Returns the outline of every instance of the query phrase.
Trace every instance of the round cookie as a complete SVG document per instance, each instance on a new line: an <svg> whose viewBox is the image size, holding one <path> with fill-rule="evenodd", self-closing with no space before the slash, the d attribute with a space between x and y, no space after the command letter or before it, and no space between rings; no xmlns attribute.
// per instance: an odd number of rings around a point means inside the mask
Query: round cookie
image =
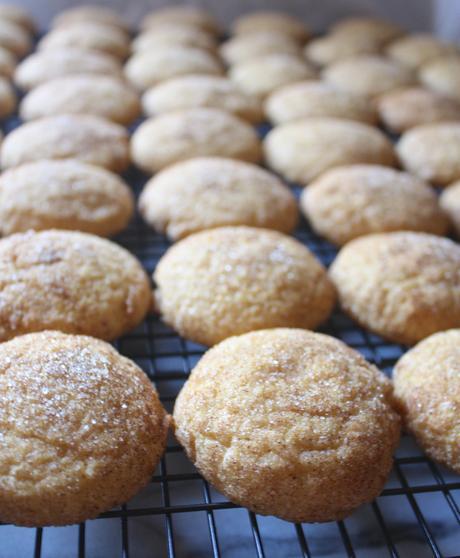
<svg viewBox="0 0 460 558"><path fill-rule="evenodd" d="M413 344L438 331L460 326L460 246L448 239L423 233L411 232L393 232L365 236L355 239L342 248L330 269L330 276L338 290L341 307L363 326L391 341L406 344Z"/></svg>
<svg viewBox="0 0 460 558"><path fill-rule="evenodd" d="M12 78L13 74L14 74L17 61L15 57L9 50L5 48L0 46L0 75L8 78Z"/></svg>
<svg viewBox="0 0 460 558"><path fill-rule="evenodd" d="M143 371L132 361L122 356L109 344L90 337L47 331L18 337L0 345L0 394L4 403L0 411L0 426L4 434L0 453L1 521L26 526L67 525L84 521L125 502L148 483L165 449L169 418L162 406L155 389Z"/></svg>
<svg viewBox="0 0 460 558"><path fill-rule="evenodd" d="M130 43L129 36L123 31L109 24L105 24L91 21L85 22L77 22L54 29L42 38L38 44L38 49L49 50L57 50L63 48L73 47L93 51L99 51L113 56L118 59L125 59L128 55L130 51Z"/></svg>
<svg viewBox="0 0 460 558"><path fill-rule="evenodd" d="M391 22L376 18L362 16L343 18L337 22L330 28L330 32L335 35L365 38L377 42L382 46L387 43L403 35L404 31L397 25Z"/></svg>
<svg viewBox="0 0 460 558"><path fill-rule="evenodd" d="M265 138L263 144L265 159L268 166L289 180L297 182L304 185L328 169L341 165L362 163L377 164L388 166L392 166L396 163L392 143L377 129L359 122L330 118L312 118L283 124L271 130Z"/></svg>
<svg viewBox="0 0 460 558"><path fill-rule="evenodd" d="M339 35L331 34L318 38L308 42L304 49L304 53L307 59L318 66L327 66L341 60L352 56L368 54L378 54L381 49L380 42L369 37L362 37L359 35L337 34Z"/></svg>
<svg viewBox="0 0 460 558"><path fill-rule="evenodd" d="M46 160L29 163L8 170L0 175L0 231L3 236L30 230L61 229L78 230L102 236L110 236L124 229L132 216L134 208L133 197L129 188L119 177L101 168L78 161L69 159L60 161Z"/></svg>
<svg viewBox="0 0 460 558"><path fill-rule="evenodd" d="M380 119L387 129L395 133L402 133L416 126L435 122L452 121L460 120L460 103L433 91L419 87L411 87L388 92L380 97L377 103Z"/></svg>
<svg viewBox="0 0 460 558"><path fill-rule="evenodd" d="M136 165L146 172L154 173L171 164L198 156L219 156L237 159L250 162L258 162L261 158L261 144L255 129L249 124L235 116L222 110L207 108L198 108L168 113L150 119L141 124L134 133L131 139L131 158Z"/></svg>
<svg viewBox="0 0 460 558"><path fill-rule="evenodd" d="M4 118L12 114L16 107L16 95L12 86L9 80L3 77L0 77L0 118Z"/></svg>
<svg viewBox="0 0 460 558"><path fill-rule="evenodd" d="M146 91L142 98L142 103L145 114L149 116L154 116L172 111L202 107L222 109L252 123L259 123L263 118L261 105L258 99L241 91L231 80L220 76L198 75L185 75L161 83Z"/></svg>
<svg viewBox="0 0 460 558"><path fill-rule="evenodd" d="M0 18L0 47L4 48L11 52L16 57L22 57L30 51L32 47L32 42L29 33L21 26L6 19Z"/></svg>
<svg viewBox="0 0 460 558"><path fill-rule="evenodd" d="M141 105L137 92L120 78L106 75L90 75L79 74L65 76L50 80L37 86L26 95L21 102L19 112L22 119L26 121L61 114L90 114L106 118L114 122L125 125L129 125L140 115Z"/></svg>
<svg viewBox="0 0 460 558"><path fill-rule="evenodd" d="M24 124L9 133L2 144L0 152L0 161L3 169L29 162L42 159L76 159L103 167L116 172L123 172L129 164L129 148L127 131L119 125L93 115L56 115Z"/></svg>
<svg viewBox="0 0 460 558"><path fill-rule="evenodd" d="M433 59L439 57L460 54L460 50L453 44L446 43L432 35L424 33L420 33L400 38L387 46L384 52L386 56L405 66L416 69Z"/></svg>
<svg viewBox="0 0 460 558"><path fill-rule="evenodd" d="M146 185L139 199L139 209L145 220L160 233L166 233L171 240L176 240L201 230L231 225L245 225L273 229L288 233L296 226L298 214L296 199L276 176L255 165L229 159L215 157L190 159L167 168L152 178Z"/></svg>
<svg viewBox="0 0 460 558"><path fill-rule="evenodd" d="M78 5L64 10L59 13L52 19L52 28L63 27L77 23L98 23L106 25L110 25L121 30L128 31L128 26L123 18L114 10L106 6L92 5Z"/></svg>
<svg viewBox="0 0 460 558"><path fill-rule="evenodd" d="M128 80L139 90L144 90L163 81L187 74L200 74L221 75L223 71L221 64L213 54L206 50L184 46L169 46L165 45L154 50L148 50L135 53L128 61L125 67L125 74Z"/></svg>
<svg viewBox="0 0 460 558"><path fill-rule="evenodd" d="M161 27L146 31L137 36L133 41L131 47L134 52L138 52L160 48L167 46L179 46L197 48L213 51L217 50L217 42L214 36L196 27L183 24L177 24L169 23Z"/></svg>
<svg viewBox="0 0 460 558"><path fill-rule="evenodd" d="M460 122L448 122L444 123L437 123L418 126L404 133L397 144L396 148L400 161L405 169L423 179L434 183L440 186L444 186L460 178Z"/></svg>
<svg viewBox="0 0 460 558"><path fill-rule="evenodd" d="M265 56L271 54L288 54L301 56L302 52L301 46L295 39L282 32L275 32L262 31L234 36L222 44L219 50L221 56L225 62L229 65L240 63L255 57Z"/></svg>
<svg viewBox="0 0 460 558"><path fill-rule="evenodd" d="M312 79L316 77L316 71L301 58L298 56L290 54L270 54L263 56L253 58L234 65L229 71L229 76L241 90L247 93L258 97L262 99L274 91L287 84L302 81L306 79Z"/></svg>
<svg viewBox="0 0 460 558"><path fill-rule="evenodd" d="M460 180L452 184L442 192L439 202L442 209L446 213L458 236L460 236Z"/></svg>
<svg viewBox="0 0 460 558"><path fill-rule="evenodd" d="M138 325L144 318L151 305L151 295L147 276L138 260L122 247L108 240L87 233L59 230L48 230L39 232L18 233L0 240L0 340L4 341L25 333L54 329L68 333L79 333L108 340L115 339Z"/></svg>
<svg viewBox="0 0 460 558"><path fill-rule="evenodd" d="M17 86L26 91L52 79L59 78L67 75L80 74L122 76L122 67L118 60L109 55L100 52L71 47L65 47L57 50L49 50L39 51L30 55L18 65L14 74L14 80Z"/></svg>
<svg viewBox="0 0 460 558"><path fill-rule="evenodd" d="M286 328L257 331L228 339L208 351L195 368L177 398L174 410L175 434L188 456L204 477L233 502L244 506L258 514L273 515L292 522L321 522L344 519L360 505L372 501L381 492L392 465L392 455L399 441L400 419L394 408L391 383L377 368L369 363L358 353L332 337L303 330Z"/></svg>
<svg viewBox="0 0 460 558"><path fill-rule="evenodd" d="M21 27L30 33L35 33L36 27L34 21L29 12L20 6L12 3L8 4L0 4L0 20L6 20L11 22Z"/></svg>
<svg viewBox="0 0 460 558"><path fill-rule="evenodd" d="M375 125L377 121L377 112L372 103L362 97L339 91L327 83L319 81L307 81L286 85L273 93L265 100L264 109L267 118L275 125L283 124L289 122L314 117L327 117L344 118Z"/></svg>
<svg viewBox="0 0 460 558"><path fill-rule="evenodd" d="M276 33L283 33L291 37L299 42L303 42L309 38L310 34L304 23L297 18L286 13L275 11L261 10L244 14L236 19L232 26L232 32L236 35L251 34L259 32Z"/></svg>
<svg viewBox="0 0 460 558"><path fill-rule="evenodd" d="M197 6L187 5L182 5L178 6L169 6L157 9L149 13L142 19L140 27L144 30L161 28L169 24L182 24L195 27L216 35L220 35L221 31L220 26L210 12Z"/></svg>
<svg viewBox="0 0 460 558"><path fill-rule="evenodd" d="M325 80L338 89L349 93L366 97L371 99L389 91L402 87L415 84L415 77L411 70L391 60L379 56L361 55L345 59L337 62L329 66L323 71L322 76Z"/></svg>
<svg viewBox="0 0 460 558"><path fill-rule="evenodd" d="M460 422L458 410L460 403L460 328L437 333L424 340L400 358L394 370L395 395L406 427L416 438L418 443L430 457L453 469L456 473L460 473Z"/></svg>
<svg viewBox="0 0 460 558"><path fill-rule="evenodd" d="M335 304L335 292L323 266L304 245L293 238L276 231L242 226L238 227L223 227L196 233L180 241L171 247L159 261L153 276L156 288L154 292L155 304L164 321L173 327L180 335L202 344L212 345L228 337L254 330L275 327L297 327L312 329L327 319Z"/></svg>
<svg viewBox="0 0 460 558"><path fill-rule="evenodd" d="M418 76L421 83L427 87L442 94L452 98L460 102L460 57L444 57L433 60L420 68Z"/></svg>
<svg viewBox="0 0 460 558"><path fill-rule="evenodd" d="M332 243L342 245L357 237L372 233L409 230L442 235L447 231L448 222L438 203L437 196L428 184L413 176L387 167L375 165L350 165L329 170L313 182L303 191L300 204L303 211L315 231Z"/></svg>

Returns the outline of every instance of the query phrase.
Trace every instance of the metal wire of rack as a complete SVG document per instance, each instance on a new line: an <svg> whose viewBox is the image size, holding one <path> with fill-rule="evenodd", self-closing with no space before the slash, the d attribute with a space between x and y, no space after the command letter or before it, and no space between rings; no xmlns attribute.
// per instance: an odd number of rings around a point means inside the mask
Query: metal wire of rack
<svg viewBox="0 0 460 558"><path fill-rule="evenodd" d="M171 436L167 450L150 484L127 504L102 514L99 518L72 527L27 529L5 525L0 525L0 558L94 558L195 557L232 558L343 557L460 558L460 477L429 460L415 444L412 438L405 435L396 454L393 470L383 492L373 503L363 506L348 519L324 524L291 524L272 517L259 516L228 501L199 475ZM152 314L136 329L114 343L120 352L137 362L155 383L166 408L171 411L175 397L206 348L180 337ZM337 309L321 330L344 341L389 375L396 360L404 353L404 347L387 342L359 327ZM127 230L115 239L139 258L148 272L152 272L158 260L169 246L167 240L147 227L137 215ZM303 219L295 232L296 237L310 248L325 265L329 265L336 255L336 249L311 231ZM138 196L147 177L135 169L130 169L124 176ZM4 123L4 131L9 131L20 123L14 116ZM268 128L262 125L260 131L263 136ZM293 186L298 195L300 188Z"/></svg>

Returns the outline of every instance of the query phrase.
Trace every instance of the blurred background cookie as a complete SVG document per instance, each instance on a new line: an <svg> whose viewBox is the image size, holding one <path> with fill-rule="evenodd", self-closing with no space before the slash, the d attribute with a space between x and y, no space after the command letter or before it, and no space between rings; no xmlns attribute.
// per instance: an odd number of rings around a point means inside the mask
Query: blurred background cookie
<svg viewBox="0 0 460 558"><path fill-rule="evenodd" d="M219 52L225 62L229 65L237 64L254 58L272 54L289 54L301 56L302 52L301 47L296 39L282 32L270 31L260 31L234 36L223 43L220 47Z"/></svg>
<svg viewBox="0 0 460 558"><path fill-rule="evenodd" d="M460 181L457 181L447 187L442 193L440 197L440 204L442 208L447 215L457 235L460 236Z"/></svg>
<svg viewBox="0 0 460 558"><path fill-rule="evenodd" d="M145 51L168 46L180 46L205 49L212 51L217 51L217 40L213 35L201 29L181 23L168 23L160 27L147 30L141 33L134 38L131 44L132 51L137 52Z"/></svg>
<svg viewBox="0 0 460 558"><path fill-rule="evenodd" d="M433 35L420 33L406 36L399 39L391 43L385 48L384 53L390 58L401 64L410 68L416 69L433 59L444 56L455 55L460 55L460 50L456 45L447 43L442 41Z"/></svg>
<svg viewBox="0 0 460 558"><path fill-rule="evenodd" d="M431 61L420 68L419 73L419 79L423 85L460 102L460 56L453 57L442 57Z"/></svg>
<svg viewBox="0 0 460 558"><path fill-rule="evenodd" d="M139 27L144 30L160 28L167 24L183 24L195 27L218 36L221 32L220 25L212 15L206 10L197 6L187 5L178 5L174 6L167 6L156 9L144 16Z"/></svg>
<svg viewBox="0 0 460 558"><path fill-rule="evenodd" d="M310 37L310 32L302 21L289 14L277 11L261 10L259 11L249 12L240 16L234 20L231 30L236 35L251 34L256 32L283 33L295 39L300 42L304 42Z"/></svg>

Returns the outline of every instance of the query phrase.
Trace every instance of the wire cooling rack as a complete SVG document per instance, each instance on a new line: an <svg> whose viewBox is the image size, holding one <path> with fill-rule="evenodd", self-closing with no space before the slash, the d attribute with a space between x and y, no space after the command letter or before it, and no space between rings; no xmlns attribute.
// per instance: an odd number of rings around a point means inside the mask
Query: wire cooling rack
<svg viewBox="0 0 460 558"><path fill-rule="evenodd" d="M0 558L161 558L189 558L214 557L237 558L352 557L451 558L460 557L460 477L427 459L409 436L405 435L396 454L394 468L382 494L371 504L363 506L344 521L321 524L293 524L270 517L259 516L233 504L213 489L197 472L171 436L168 448L150 484L128 503L80 525L60 528L31 529L0 525ZM136 361L155 383L166 408L171 412L175 397L206 348L180 337L155 316L149 316L138 328L114 343L120 352ZM405 349L365 331L337 310L321 330L325 333L335 336L360 352L388 374ZM169 245L164 237L155 233L136 215L128 229L115 240L137 256L150 274ZM296 237L310 248L326 266L335 258L336 248L313 233L303 219L295 233ZM130 169L124 176L138 196L147 177L135 169ZM16 127L19 121L15 116L3 124L5 133ZM267 126L260 127L261 136L267 132ZM297 195L301 189L292 186Z"/></svg>

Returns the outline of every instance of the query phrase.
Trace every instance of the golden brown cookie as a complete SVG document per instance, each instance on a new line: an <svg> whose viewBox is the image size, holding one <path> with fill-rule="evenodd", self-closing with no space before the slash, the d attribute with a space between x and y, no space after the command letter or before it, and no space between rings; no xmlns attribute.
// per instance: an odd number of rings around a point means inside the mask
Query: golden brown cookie
<svg viewBox="0 0 460 558"><path fill-rule="evenodd" d="M145 220L159 232L164 233L172 240L177 240L195 232L202 230L231 225L244 225L278 230L282 232L291 232L297 222L298 212L295 198L280 180L274 175L257 166L239 161L217 157L191 159L169 167L153 177L146 185L139 199L139 209Z"/></svg>
<svg viewBox="0 0 460 558"><path fill-rule="evenodd" d="M330 28L330 32L335 35L362 37L362 39L366 38L380 43L382 46L392 40L394 40L404 34L403 29L394 23L381 19L363 16L354 16L339 20Z"/></svg>
<svg viewBox="0 0 460 558"><path fill-rule="evenodd" d="M67 75L80 74L122 76L122 68L120 62L113 57L102 52L88 50L72 47L65 47L55 50L44 50L32 54L19 63L14 74L14 80L17 86L24 90L29 90L49 80L62 77Z"/></svg>
<svg viewBox="0 0 460 558"><path fill-rule="evenodd" d="M102 236L110 236L125 228L133 213L134 208L133 197L129 188L118 176L104 169L75 160L44 160L25 164L8 170L0 175L0 229L2 236L29 230L61 229L78 230Z"/></svg>
<svg viewBox="0 0 460 558"><path fill-rule="evenodd" d="M0 47L4 48L11 52L15 57L21 57L31 50L32 42L29 32L19 25L5 18L4 20L0 15Z"/></svg>
<svg viewBox="0 0 460 558"><path fill-rule="evenodd" d="M131 140L131 156L134 163L146 172L154 173L171 164L198 156L219 156L237 159L250 162L258 162L261 158L261 145L257 133L251 125L235 116L222 110L207 108L198 108L168 113L150 119L141 124L134 133Z"/></svg>
<svg viewBox="0 0 460 558"><path fill-rule="evenodd" d="M164 45L155 49L142 51L134 54L128 61L125 67L125 74L128 80L139 90L144 90L161 82L180 76L190 74L201 74L220 75L224 72L222 66L217 57L207 50L183 46L172 46Z"/></svg>
<svg viewBox="0 0 460 558"><path fill-rule="evenodd" d="M4 118L10 115L14 112L17 103L16 96L15 92L9 80L3 77L0 77L0 118Z"/></svg>
<svg viewBox="0 0 460 558"><path fill-rule="evenodd" d="M381 491L392 466L392 454L399 441L400 419L394 408L391 383L377 368L369 363L358 353L332 337L303 330L286 328L258 331L227 339L207 352L193 371L177 398L174 410L175 434L192 461L204 477L233 502L242 505L259 514L273 515L292 522L321 522L344 519L362 504L372 501Z"/></svg>
<svg viewBox="0 0 460 558"><path fill-rule="evenodd" d="M54 329L70 333L79 333L109 340L117 338L139 324L145 316L151 305L151 296L148 279L140 263L126 250L111 241L86 233L60 230L48 230L40 232L19 233L0 240L0 340L4 341L25 333Z"/></svg>
<svg viewBox="0 0 460 558"><path fill-rule="evenodd" d="M78 5L64 10L58 13L53 19L51 24L53 28L60 27L64 27L78 23L98 23L115 27L125 31L130 30L126 20L114 10L106 6L94 5Z"/></svg>
<svg viewBox="0 0 460 558"><path fill-rule="evenodd" d="M3 76L7 78L12 78L15 71L16 66L17 62L16 58L9 50L5 48L0 46L0 76Z"/></svg>
<svg viewBox="0 0 460 558"><path fill-rule="evenodd" d="M222 109L252 123L259 123L263 118L261 103L257 98L242 91L229 79L221 76L199 75L187 75L171 79L161 83L146 91L142 98L142 104L146 115L153 116L172 111L202 107Z"/></svg>
<svg viewBox="0 0 460 558"><path fill-rule="evenodd" d="M34 33L36 29L35 23L28 11L14 3L7 4L0 4L0 19L9 21L21 27L25 30L30 33Z"/></svg>
<svg viewBox="0 0 460 558"><path fill-rule="evenodd" d="M418 75L420 82L427 87L442 94L452 98L460 102L460 57L443 57L435 59L424 65L420 69Z"/></svg>
<svg viewBox="0 0 460 558"><path fill-rule="evenodd" d="M95 75L75 74L53 79L39 85L29 92L22 100L19 109L20 116L25 121L62 114L87 114L99 116L120 124L129 125L140 115L141 106L138 94L133 88L119 77L103 75Z"/></svg>
<svg viewBox="0 0 460 558"><path fill-rule="evenodd" d="M460 103L452 99L431 90L420 87L412 87L391 91L381 96L377 103L380 118L385 127L391 131L397 133L402 133L416 126L426 124L437 122L460 120Z"/></svg>
<svg viewBox="0 0 460 558"><path fill-rule="evenodd" d="M262 99L279 88L290 83L298 82L307 79L313 79L317 76L315 69L297 55L287 54L269 54L244 61L234 65L229 71L229 76L239 88L247 93L258 97Z"/></svg>
<svg viewBox="0 0 460 558"><path fill-rule="evenodd" d="M306 81L287 85L273 92L266 100L264 106L266 117L275 125L312 117L327 117L344 118L375 125L377 121L377 111L371 102L361 97L343 92L322 81Z"/></svg>
<svg viewBox="0 0 460 558"><path fill-rule="evenodd" d="M335 118L310 118L299 121L286 123L276 127L265 137L263 144L265 160L269 167L290 180L304 185L328 169L341 165L362 163L377 164L388 166L393 166L396 162L392 144L379 130L363 123Z"/></svg>
<svg viewBox="0 0 460 558"><path fill-rule="evenodd" d="M364 236L351 241L340 252L330 268L330 276L338 290L341 307L363 326L392 341L405 344L413 344L435 332L460 326L460 246L448 239L423 233L409 232L394 232Z"/></svg>
<svg viewBox="0 0 460 558"><path fill-rule="evenodd" d="M288 54L301 56L302 52L301 46L297 40L283 32L265 31L261 31L235 36L229 39L222 44L219 50L221 56L228 65L236 64L257 57L273 54Z"/></svg>
<svg viewBox="0 0 460 558"><path fill-rule="evenodd" d="M448 222L438 203L437 196L428 184L410 174L377 165L350 165L329 170L314 181L303 192L301 198L301 208L315 231L334 244L342 245L357 237L372 233L409 230L442 235L447 231Z"/></svg>
<svg viewBox="0 0 460 558"><path fill-rule="evenodd" d="M395 395L407 429L416 437L418 443L429 456L460 474L460 417L458 410L460 403L460 329L453 329L430 336L400 358L394 370Z"/></svg>
<svg viewBox="0 0 460 558"><path fill-rule="evenodd" d="M26 526L64 525L84 521L125 502L147 484L165 449L169 418L162 406L155 389L143 371L132 361L122 356L107 343L90 337L64 334L54 330L22 336L0 345L0 394L3 402L0 412L0 426L3 433L0 454L0 521Z"/></svg>
<svg viewBox="0 0 460 558"><path fill-rule="evenodd" d="M460 50L452 43L447 43L432 35L425 33L419 33L400 38L388 45L385 49L386 56L405 66L416 69L433 59L444 56L448 56L457 54L460 55Z"/></svg>
<svg viewBox="0 0 460 558"><path fill-rule="evenodd" d="M172 24L182 24L195 27L218 36L222 32L219 24L209 11L196 6L188 5L180 5L178 6L167 6L162 8L158 8L149 13L142 19L140 27L144 30L161 28L165 25Z"/></svg>
<svg viewBox="0 0 460 558"><path fill-rule="evenodd" d="M293 238L276 231L242 226L238 227L223 227L196 233L180 241L171 247L160 260L153 276L156 287L154 294L156 307L165 322L172 326L180 335L206 345L212 345L228 337L254 330L275 327L299 327L311 330L327 319L335 304L335 292L323 266L304 245Z"/></svg>
<svg viewBox="0 0 460 558"><path fill-rule="evenodd" d="M460 236L460 180L455 182L443 191L440 197L440 203L441 207L448 217L458 236Z"/></svg>
<svg viewBox="0 0 460 558"><path fill-rule="evenodd" d="M303 42L309 38L310 33L305 24L297 18L286 13L279 11L260 10L243 14L234 21L232 27L232 32L236 35L250 34L258 32L279 33L283 33L293 38L299 42Z"/></svg>
<svg viewBox="0 0 460 558"><path fill-rule="evenodd" d="M376 55L380 53L381 49L381 42L371 37L351 34L330 34L323 37L319 37L307 43L304 49L304 53L307 59L318 66L327 66L346 58L358 55Z"/></svg>
<svg viewBox="0 0 460 558"><path fill-rule="evenodd" d="M428 124L415 127L403 134L396 147L400 161L405 169L423 179L434 183L440 186L445 186L460 178L460 122L442 122L440 123Z"/></svg>
<svg viewBox="0 0 460 558"><path fill-rule="evenodd" d="M129 164L129 148L127 131L119 125L93 115L56 115L24 124L9 133L0 149L0 161L3 169L29 162L42 159L76 159L103 167L116 172L123 172Z"/></svg>
<svg viewBox="0 0 460 558"><path fill-rule="evenodd" d="M145 31L137 36L133 41L131 47L134 52L139 52L168 46L172 47L179 46L197 48L213 51L217 50L217 40L213 35L203 30L190 25L169 23L157 28Z"/></svg>

